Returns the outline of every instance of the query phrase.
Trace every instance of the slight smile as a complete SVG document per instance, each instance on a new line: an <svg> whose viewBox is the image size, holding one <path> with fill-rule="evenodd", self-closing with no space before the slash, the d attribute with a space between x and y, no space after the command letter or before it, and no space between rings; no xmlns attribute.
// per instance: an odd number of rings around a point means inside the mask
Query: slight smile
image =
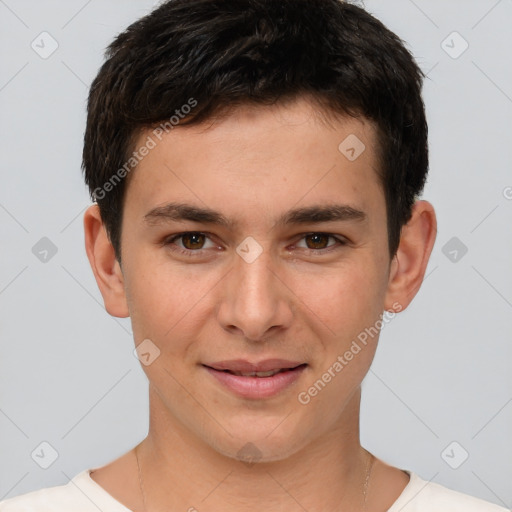
<svg viewBox="0 0 512 512"><path fill-rule="evenodd" d="M273 397L283 391L297 380L308 365L303 363L278 359L270 359L257 363L253 363L242 360L225 361L201 365L224 386L240 397L248 399L260 399Z"/></svg>

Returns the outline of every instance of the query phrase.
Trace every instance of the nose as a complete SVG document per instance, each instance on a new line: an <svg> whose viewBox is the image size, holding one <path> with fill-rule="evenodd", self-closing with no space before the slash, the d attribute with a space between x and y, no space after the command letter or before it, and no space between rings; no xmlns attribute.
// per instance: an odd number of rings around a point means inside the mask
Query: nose
<svg viewBox="0 0 512 512"><path fill-rule="evenodd" d="M272 255L265 249L255 260L249 263L237 255L234 261L232 270L226 275L222 293L222 299L217 311L217 318L223 329L231 333L238 334L250 341L261 341L272 332L288 328L291 324L293 317L293 294L284 281L272 259Z"/></svg>

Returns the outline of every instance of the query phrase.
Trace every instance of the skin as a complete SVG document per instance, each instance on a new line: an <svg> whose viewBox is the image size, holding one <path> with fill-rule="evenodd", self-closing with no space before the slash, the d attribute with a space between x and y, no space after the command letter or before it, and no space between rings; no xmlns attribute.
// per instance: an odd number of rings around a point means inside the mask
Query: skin
<svg viewBox="0 0 512 512"><path fill-rule="evenodd" d="M319 379L365 328L375 325L384 311L404 310L419 290L435 240L436 218L432 205L423 199L416 202L410 222L403 229L398 253L389 260L384 193L377 181L374 126L365 119L339 118L329 126L313 103L304 98L286 105L238 107L226 117L197 126L179 126L165 135L130 175L123 211L122 268L116 259L95 204L84 213L86 251L108 312L115 317L131 317L136 345L149 338L161 352L149 366L142 365L150 384L150 428L138 447L148 511L197 509L221 512L262 510L275 511L363 510L363 489L369 453L359 444L360 385L373 360L379 336L370 337L366 346L305 406L296 397ZM239 358L259 361L273 357L302 361L309 365L294 384L276 396L259 400L240 398L221 386L201 364ZM135 512L144 511L134 449L90 475L116 499ZM236 228L186 221L170 221L150 226L143 218L151 209L171 201L179 201L213 209L239 222ZM392 505L409 481L407 474L376 458L370 478L367 510L385 511ZM367 212L366 222L351 220L280 226L275 219L293 207L345 203ZM355 134L367 148L355 161L349 161L337 148L349 134ZM247 263L235 250L248 235L256 239L263 251L253 263ZM239 460L238 452L249 442L257 447L260 459L251 465ZM198 241L182 238L164 245L165 239L188 230L208 234ZM327 233L347 240L346 246L329 237L311 240L307 233ZM179 250L202 250L199 256L180 255ZM140 136L141 143L151 134L150 130Z"/></svg>

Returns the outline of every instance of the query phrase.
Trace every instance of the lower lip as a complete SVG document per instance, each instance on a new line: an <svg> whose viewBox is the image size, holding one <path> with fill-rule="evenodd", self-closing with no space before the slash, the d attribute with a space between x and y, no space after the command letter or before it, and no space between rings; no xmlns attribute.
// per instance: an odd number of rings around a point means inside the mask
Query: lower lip
<svg viewBox="0 0 512 512"><path fill-rule="evenodd" d="M225 386L238 395L244 398L253 399L260 399L272 397L283 391L297 380L305 369L307 365L302 365L295 369L284 371L268 377L251 377L239 376L223 371L218 370L205 366L206 370Z"/></svg>

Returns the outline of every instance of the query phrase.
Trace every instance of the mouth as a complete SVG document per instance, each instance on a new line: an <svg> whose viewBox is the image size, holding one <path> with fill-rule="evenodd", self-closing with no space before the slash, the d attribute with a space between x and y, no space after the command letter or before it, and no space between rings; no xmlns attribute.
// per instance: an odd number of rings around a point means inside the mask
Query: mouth
<svg viewBox="0 0 512 512"><path fill-rule="evenodd" d="M220 363L209 365L202 365L222 388L242 398L255 400L273 397L281 393L297 381L308 366L304 363L281 361L277 365L275 361L266 361L261 364L253 364L242 361Z"/></svg>
<svg viewBox="0 0 512 512"><path fill-rule="evenodd" d="M262 378L271 377L279 373L282 373L294 371L302 367L306 366L305 362L304 364L295 367L289 368L283 368L266 371L262 371L258 372L254 371L250 372L235 371L227 369L221 370L216 371L221 371L227 373L238 376L247 377L253 377Z"/></svg>

